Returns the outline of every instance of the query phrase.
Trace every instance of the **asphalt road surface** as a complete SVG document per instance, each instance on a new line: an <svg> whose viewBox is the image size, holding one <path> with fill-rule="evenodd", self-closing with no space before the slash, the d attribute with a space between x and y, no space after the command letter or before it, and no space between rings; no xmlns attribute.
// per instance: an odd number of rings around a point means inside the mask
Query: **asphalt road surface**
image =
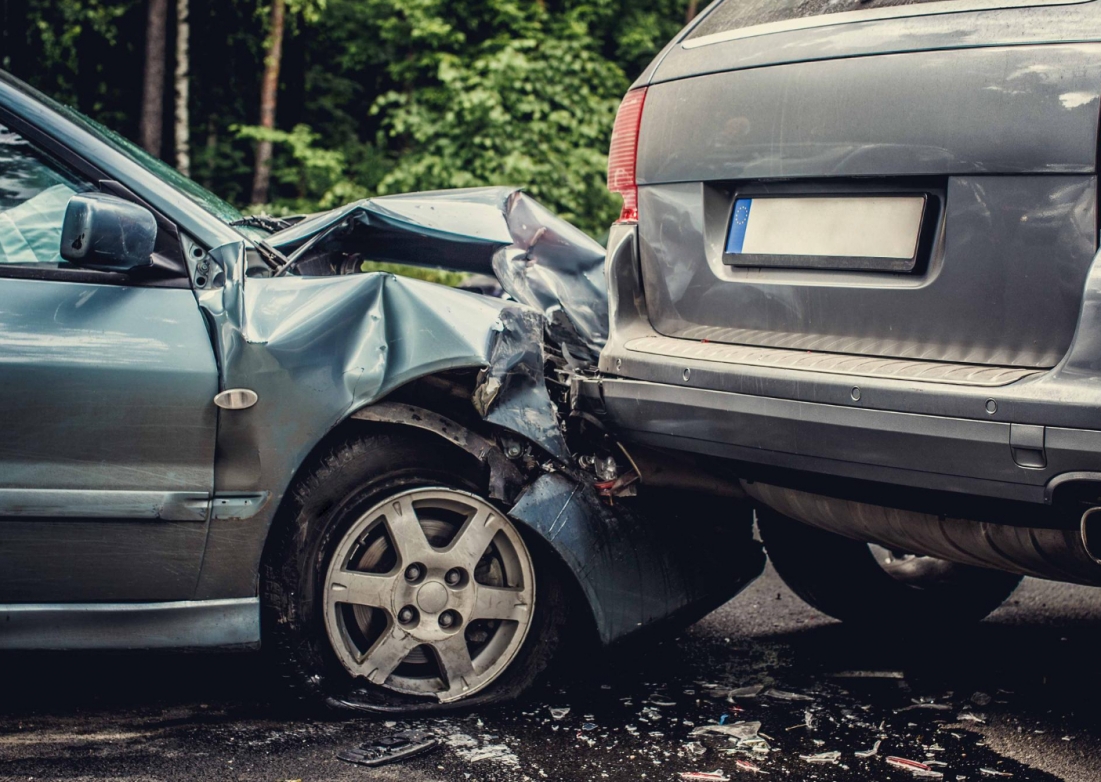
<svg viewBox="0 0 1101 782"><path fill-rule="evenodd" d="M255 655L178 655L128 654L0 655L0 778L26 780L453 780L678 780L680 772L721 770L732 779L752 778L747 763L783 780L912 780L920 777L887 763L887 755L921 761L948 780L1101 780L1101 591L1030 580L989 620L961 634L910 626L906 616L885 616L876 632L857 632L821 616L793 596L770 570L748 590L671 642L627 645L602 659L588 659L588 674L551 684L521 704L448 719L392 722L364 717L316 717L281 704ZM433 753L380 769L348 765L335 754L405 728L428 730L441 739ZM721 722L759 721L761 741L740 742L723 735L690 735L694 729ZM803 759L825 752L841 752L836 762ZM737 688L764 685L757 697L740 696ZM876 754L859 758L854 752L871 750L880 741Z"/></svg>

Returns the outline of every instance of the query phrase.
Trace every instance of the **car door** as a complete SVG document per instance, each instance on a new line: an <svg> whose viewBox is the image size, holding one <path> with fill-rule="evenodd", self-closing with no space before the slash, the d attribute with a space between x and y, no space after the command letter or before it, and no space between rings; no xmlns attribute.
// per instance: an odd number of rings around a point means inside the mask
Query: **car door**
<svg viewBox="0 0 1101 782"><path fill-rule="evenodd" d="M141 282L121 274L73 268L59 257L60 228L70 195L97 188L93 181L52 157L23 136L0 125L0 555L0 604L114 601L174 601L193 597L204 549L208 500L212 491L216 411L212 400L218 389L217 369L208 333L186 276ZM158 250L178 237L164 237Z"/></svg>

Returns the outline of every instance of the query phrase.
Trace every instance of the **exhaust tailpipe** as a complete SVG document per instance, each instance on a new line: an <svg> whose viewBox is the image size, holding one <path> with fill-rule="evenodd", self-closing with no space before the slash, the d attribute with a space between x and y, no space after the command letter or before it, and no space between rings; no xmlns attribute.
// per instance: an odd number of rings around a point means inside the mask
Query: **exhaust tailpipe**
<svg viewBox="0 0 1101 782"><path fill-rule="evenodd" d="M1088 509L1082 516L1080 532L1082 545L1086 553L1096 562L1101 563L1101 506Z"/></svg>

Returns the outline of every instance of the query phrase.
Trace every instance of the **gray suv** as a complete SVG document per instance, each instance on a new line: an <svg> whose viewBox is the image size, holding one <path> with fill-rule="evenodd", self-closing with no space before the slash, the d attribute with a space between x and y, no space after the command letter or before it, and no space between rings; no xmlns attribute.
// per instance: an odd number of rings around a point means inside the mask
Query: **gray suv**
<svg viewBox="0 0 1101 782"><path fill-rule="evenodd" d="M1101 3L1081 0L790 0L718 0L666 47L628 93L619 113L610 156L609 186L625 198L622 219L612 228L608 251L611 327L598 374L582 384L587 403L620 436L642 471L679 469L684 482L737 488L756 503L761 536L778 572L806 600L840 619L869 620L889 612L918 618L978 619L1004 601L1023 574L1101 585L1101 263L1098 259L1098 121L1101 96Z"/></svg>

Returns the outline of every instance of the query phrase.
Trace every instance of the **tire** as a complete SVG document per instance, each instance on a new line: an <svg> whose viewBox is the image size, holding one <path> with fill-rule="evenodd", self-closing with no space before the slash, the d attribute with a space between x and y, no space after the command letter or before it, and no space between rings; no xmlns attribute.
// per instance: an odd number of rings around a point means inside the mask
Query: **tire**
<svg viewBox="0 0 1101 782"><path fill-rule="evenodd" d="M891 561L879 558L871 546L794 520L761 506L757 512L759 532L773 566L787 586L804 601L825 614L846 622L861 624L882 623L885 618L897 618L908 624L947 625L977 622L1001 605L1018 586L1023 576L955 563L929 557L905 557Z"/></svg>
<svg viewBox="0 0 1101 782"><path fill-rule="evenodd" d="M426 433L388 427L341 441L296 483L269 541L263 568L263 644L298 693L331 706L379 712L436 712L500 702L516 697L535 682L555 654L566 618L565 588L558 563L487 500L481 467L467 454Z"/></svg>

